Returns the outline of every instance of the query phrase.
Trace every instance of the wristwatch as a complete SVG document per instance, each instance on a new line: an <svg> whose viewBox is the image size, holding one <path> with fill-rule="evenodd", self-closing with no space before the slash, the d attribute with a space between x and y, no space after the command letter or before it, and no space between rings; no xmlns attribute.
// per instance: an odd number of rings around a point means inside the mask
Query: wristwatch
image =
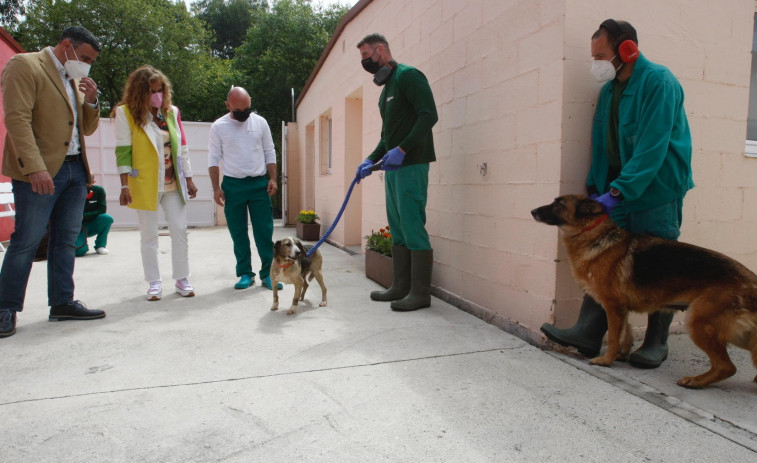
<svg viewBox="0 0 757 463"><path fill-rule="evenodd" d="M615 198L618 199L623 199L623 195L622 194L617 188L613 187L611 187L609 191L610 195Z"/></svg>

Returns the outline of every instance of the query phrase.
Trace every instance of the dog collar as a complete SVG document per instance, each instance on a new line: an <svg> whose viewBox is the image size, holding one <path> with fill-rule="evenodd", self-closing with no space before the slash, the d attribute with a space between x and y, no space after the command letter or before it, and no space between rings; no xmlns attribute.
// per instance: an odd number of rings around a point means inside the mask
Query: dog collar
<svg viewBox="0 0 757 463"><path fill-rule="evenodd" d="M603 214L603 215L599 217L596 221L589 226L582 230L579 234L579 235L585 232L587 232L595 228L605 221L605 220L609 218L609 214Z"/></svg>
<svg viewBox="0 0 757 463"><path fill-rule="evenodd" d="M279 268L287 268L292 266L294 262L291 262L287 265L278 265Z"/></svg>

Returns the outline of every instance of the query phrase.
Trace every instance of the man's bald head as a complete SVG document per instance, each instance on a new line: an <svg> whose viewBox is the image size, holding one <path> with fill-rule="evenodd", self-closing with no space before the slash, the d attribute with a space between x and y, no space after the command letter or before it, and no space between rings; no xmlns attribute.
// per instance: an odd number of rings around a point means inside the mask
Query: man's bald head
<svg viewBox="0 0 757 463"><path fill-rule="evenodd" d="M251 107L251 99L249 93L242 87L232 87L227 96L226 104L229 111L242 110L247 109Z"/></svg>
<svg viewBox="0 0 757 463"><path fill-rule="evenodd" d="M249 117L252 111L251 106L251 99L247 91L241 87L234 87L228 92L226 105L231 114L231 117L236 120L242 122L246 121Z"/></svg>

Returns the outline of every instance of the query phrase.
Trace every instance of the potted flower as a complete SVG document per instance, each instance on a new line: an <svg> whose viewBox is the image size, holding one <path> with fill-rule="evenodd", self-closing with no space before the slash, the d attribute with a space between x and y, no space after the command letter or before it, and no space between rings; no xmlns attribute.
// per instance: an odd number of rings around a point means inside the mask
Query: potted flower
<svg viewBox="0 0 757 463"><path fill-rule="evenodd" d="M374 231L366 237L365 272L366 276L386 288L391 287L393 280L393 276L391 252L393 244L389 226L387 226L378 231Z"/></svg>
<svg viewBox="0 0 757 463"><path fill-rule="evenodd" d="M315 211L311 210L301 210L297 217L296 230L297 237L306 241L317 241L320 237L320 224L316 222L319 218Z"/></svg>

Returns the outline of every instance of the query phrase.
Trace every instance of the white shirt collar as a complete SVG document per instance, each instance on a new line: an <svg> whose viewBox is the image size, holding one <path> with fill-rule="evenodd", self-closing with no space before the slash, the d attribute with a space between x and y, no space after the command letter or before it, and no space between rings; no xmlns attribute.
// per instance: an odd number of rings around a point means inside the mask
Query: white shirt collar
<svg viewBox="0 0 757 463"><path fill-rule="evenodd" d="M46 49L53 60L53 62L62 78L66 79L67 75L67 71L66 71L64 66L55 55L53 51L52 47L47 47Z"/></svg>

